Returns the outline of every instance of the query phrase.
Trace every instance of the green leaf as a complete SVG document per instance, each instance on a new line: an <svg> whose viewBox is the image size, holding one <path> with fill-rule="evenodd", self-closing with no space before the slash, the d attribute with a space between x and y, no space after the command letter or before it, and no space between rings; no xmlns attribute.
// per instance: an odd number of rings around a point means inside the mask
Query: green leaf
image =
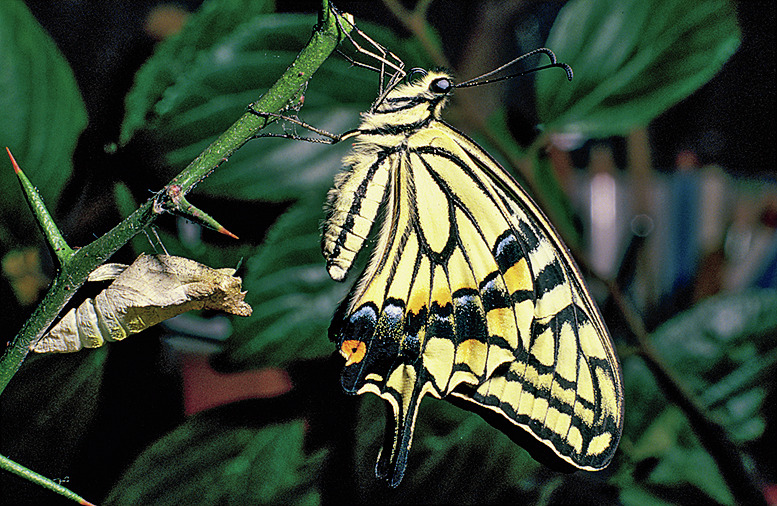
<svg viewBox="0 0 777 506"><path fill-rule="evenodd" d="M24 171L39 191L49 207L54 209L64 185L72 171L72 156L77 139L87 124L86 111L71 69L49 36L42 28L20 0L4 0L0 5L0 116L0 146L8 146ZM0 209L0 250L19 244L26 244L36 238L29 232L37 227L8 162L2 164L0 179L0 194L4 195Z"/></svg>
<svg viewBox="0 0 777 506"><path fill-rule="evenodd" d="M441 400L427 399L421 404L408 461L408 469L402 482L396 490L379 485L374 473L376 459L383 440L386 411L385 401L372 395L364 395L355 433L356 471L361 502L368 504L395 503L412 503L432 497L437 504L497 504L509 502L522 502L516 499L536 492L536 476L543 468L528 453L502 433L489 425L479 416Z"/></svg>
<svg viewBox="0 0 777 506"><path fill-rule="evenodd" d="M624 505L629 506L633 505L636 506L648 505L655 506L672 506L676 505L674 498L670 499L660 499L642 487L638 486L628 486L621 491L619 498Z"/></svg>
<svg viewBox="0 0 777 506"><path fill-rule="evenodd" d="M523 149L514 139L509 130L505 109L500 108L488 118L488 129L493 136L489 137L473 136L478 144L501 164L532 197L549 217L564 239L574 245L579 244L580 236L575 224L574 214L554 172L549 158L540 156L536 151ZM531 177L534 183L530 188L522 174L516 170L501 154L503 149L512 159L523 161L531 170ZM495 141L499 143L499 150L494 145Z"/></svg>
<svg viewBox="0 0 777 506"><path fill-rule="evenodd" d="M342 167L341 160L351 146L347 143L331 146L286 139L258 139L250 142L233 155L225 166L210 177L198 188L198 192L218 197L242 200L260 200L270 202L282 202L298 198L312 191L322 196L319 189L332 185L334 176ZM317 107L304 108L304 119L327 131L340 133L355 127L360 111L369 107L365 101L363 107L333 106L327 110ZM173 152L168 159L171 163L177 163L180 152ZM309 133L297 127L291 130L304 137ZM324 204L322 199L318 207Z"/></svg>
<svg viewBox="0 0 777 506"><path fill-rule="evenodd" d="M78 412L83 420L88 420L95 409L95 403L100 387L106 355L105 350L100 349L79 354L34 356L10 383L4 399L18 408L24 408L27 414L17 409L13 419L27 427L28 435L21 434L13 439L15 445L34 444L27 438L35 438L34 431L51 431L57 424L59 418L65 417L64 413ZM66 433L79 432L85 427L59 427ZM4 420L3 429L9 429L10 420ZM45 392L45 397L40 396ZM4 442L10 441L4 438Z"/></svg>
<svg viewBox="0 0 777 506"><path fill-rule="evenodd" d="M691 428L687 423L678 409L672 407L664 412L664 416L673 418L674 422L667 423L665 417L658 417L654 423L661 426L663 430L668 432L665 437L671 438L671 444L646 482L652 485L668 487L689 484L705 494L719 504L734 504L734 499L725 484L712 457L699 445Z"/></svg>
<svg viewBox="0 0 777 506"><path fill-rule="evenodd" d="M673 503L675 498L681 495L688 498L689 503L707 503L712 499L719 504L733 504L733 498L712 457L705 451L684 414L674 405L668 404L644 363L632 355L623 361L624 376L631 379L626 384L626 397L630 409L626 411L624 432L625 448L633 465L650 469L646 476L635 480L634 467L622 466L620 470L621 501L628 504L645 504L629 499L635 497L652 497L651 501L659 505L662 501Z"/></svg>
<svg viewBox="0 0 777 506"><path fill-rule="evenodd" d="M167 88L177 82L195 62L202 50L218 45L222 39L235 31L238 27L250 25L255 16L273 11L273 0L208 0L188 20L183 30L174 36L167 39L158 46L154 54L136 74L134 86L126 99L126 115L122 125L120 138L122 145L126 143L138 129L145 126L156 105L162 98Z"/></svg>
<svg viewBox="0 0 777 506"><path fill-rule="evenodd" d="M241 114L249 102L266 91L294 57L307 38L314 19L310 16L272 15L253 25L256 31L264 30L263 36L254 35L246 41L284 40L283 48L259 46L251 48L241 47L243 40L236 40L231 50L239 54L239 64L225 72L226 80L218 83L240 83L241 89L219 89L207 98L197 91L204 101L183 103L160 120L159 134L170 141L167 161L173 167L182 167L205 146L211 142L214 136ZM213 174L198 190L213 196L245 200L260 200L276 202L297 198L312 187L331 185L334 173L341 167L340 160L349 147L347 143L335 147L281 139L258 139L247 144L234 154L224 168ZM319 70L304 92L305 105L299 113L305 121L321 129L338 134L357 126L359 112L367 109L377 93L377 80L373 73L351 68L347 61L330 59ZM208 77L216 63L205 60L201 69L194 68L189 81L212 89L217 86ZM313 136L306 129L285 123L283 129L273 128L275 133L291 133L304 137ZM297 37L290 41L290 34Z"/></svg>
<svg viewBox="0 0 777 506"><path fill-rule="evenodd" d="M765 425L761 411L766 394L763 385L769 385L777 366L777 291L767 289L738 294L712 297L670 320L654 331L655 345L666 361L698 396L700 400L737 441L753 440L759 437Z"/></svg>
<svg viewBox="0 0 777 506"><path fill-rule="evenodd" d="M265 14L252 9L238 16L242 22L221 33L219 38L198 33L186 34L189 24L173 49L165 47L142 68L129 100L126 130L143 128L149 131L163 144L171 174L182 169L268 89L294 59L310 37L312 28L317 22L315 15L283 14ZM348 145L331 147L282 139L260 139L249 142L233 155L227 163L199 186L196 192L222 198L279 202L296 199L313 187L330 184ZM367 109L378 93L378 75L372 71L355 68L343 57L333 57L326 62L302 91L305 103L299 113L302 119L317 127L338 134L355 127L359 119L358 113ZM384 28L368 25L362 27L373 37L399 54L416 55L415 45L404 43ZM287 122L274 129L275 133L293 132L304 137L312 136L310 132ZM293 116L301 104L295 103L284 113ZM183 53L184 65L176 61L179 53ZM143 123L131 118L145 118Z"/></svg>
<svg viewBox="0 0 777 506"><path fill-rule="evenodd" d="M247 260L247 271L243 287L248 293L246 300L253 308L253 315L247 319L233 319L234 333L225 343L223 350L216 358L215 363L221 369L242 369L269 366L284 366L294 361L329 355L334 351L333 345L326 337L332 314L349 287L349 283L336 283L328 276L320 248L319 223L323 215L321 208L324 193L301 202L278 220L255 255Z"/></svg>
<svg viewBox="0 0 777 506"><path fill-rule="evenodd" d="M51 478L61 478L80 473L72 467L78 463L78 453L93 424L98 405L97 401L103 390L102 382L107 354L107 347L75 354L36 356L30 358L12 380L3 394L0 412L0 453L9 456L33 470ZM8 475L0 472L0 488L5 496L5 486L9 488L8 502L18 493L24 493L25 487L19 490L17 482L12 486L4 483ZM36 498L43 489L26 490ZM75 490L82 488L82 484L74 479ZM31 502L37 499L28 497Z"/></svg>
<svg viewBox="0 0 777 506"><path fill-rule="evenodd" d="M739 294L715 296L705 300L668 321L653 332L653 343L664 361L724 428L735 442L760 444L765 426L764 402L769 389L774 387L773 380L777 362L777 290L764 289ZM650 468L647 477L638 483L633 482L632 473L624 481L622 498L650 493L661 499L695 493L695 502L707 502L712 499L719 503L731 504L733 499L711 456L702 447L685 416L675 406L668 404L647 367L639 358L633 356L623 359L627 404L624 437L632 445L623 446L636 466Z"/></svg>
<svg viewBox="0 0 777 506"><path fill-rule="evenodd" d="M179 230L177 234L170 233L163 230L143 236L137 241L138 247L134 249L137 254L144 252L164 253L166 250L169 254L190 258L213 268L238 267L245 259L253 254L255 246L245 242L225 237L221 240L221 235L192 223L181 217L175 217ZM221 241L215 245L211 242L207 242L202 235L210 235L211 240L214 236ZM157 245L157 235L164 250ZM242 271L238 275L242 275Z"/></svg>
<svg viewBox="0 0 777 506"><path fill-rule="evenodd" d="M556 228L561 234L565 241L574 246L579 246L582 239L575 221L575 214L566 195L561 187L549 157L531 156L530 161L538 187L542 189L543 197L541 203Z"/></svg>
<svg viewBox="0 0 777 506"><path fill-rule="evenodd" d="M320 497L316 485L316 471L321 465L325 456L324 451L308 456L303 451L305 423L298 421L258 428L229 422L229 415L221 422L218 411L196 415L158 441L141 454L111 491L104 504L127 505L147 504L164 505L195 504L320 504Z"/></svg>
<svg viewBox="0 0 777 506"><path fill-rule="evenodd" d="M596 137L622 135L632 128L646 125L665 110L692 93L714 76L739 46L741 37L733 7L729 0L702 0L694 2L679 0L604 0L600 1L574 0L565 5L552 28L546 45L557 53L558 59L571 65L575 74L574 80L568 84L561 72L542 72L537 77L538 112L547 129Z"/></svg>

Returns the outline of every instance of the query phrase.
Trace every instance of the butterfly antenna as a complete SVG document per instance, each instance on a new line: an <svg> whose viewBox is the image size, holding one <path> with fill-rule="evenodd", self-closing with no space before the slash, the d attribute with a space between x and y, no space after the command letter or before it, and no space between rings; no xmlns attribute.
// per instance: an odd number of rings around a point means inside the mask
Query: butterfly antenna
<svg viewBox="0 0 777 506"><path fill-rule="evenodd" d="M521 76L538 71L550 68L562 68L566 72L568 80L573 80L573 72L571 67L565 63L558 62L554 53L549 48L538 48L512 60L501 66L487 73L467 81L457 84L455 88L462 88L475 86L497 82ZM522 60L540 53L547 55L550 60L549 64L541 66L521 72L492 79L487 78L497 74L506 68Z"/></svg>

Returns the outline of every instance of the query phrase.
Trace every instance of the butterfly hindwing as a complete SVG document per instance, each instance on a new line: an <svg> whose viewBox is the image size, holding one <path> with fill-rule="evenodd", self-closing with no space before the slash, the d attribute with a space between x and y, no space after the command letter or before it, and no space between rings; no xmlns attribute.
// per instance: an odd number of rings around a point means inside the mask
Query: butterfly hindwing
<svg viewBox="0 0 777 506"><path fill-rule="evenodd" d="M585 289L576 266L550 224L529 198L482 149L463 136L452 136L461 146L474 165L488 172L489 179L496 182L494 189L514 219L512 230L497 242L494 253L500 259L501 272L510 273L510 265L529 274L533 287L529 294L523 286L527 274L515 277L519 280L510 296L519 304L524 303L528 294L534 306L530 329L523 353L516 353L517 363L508 368L503 378L497 375L484 383L470 396L454 393L480 405L499 410L504 417L529 430L563 460L579 468L600 469L609 462L617 445L622 421L622 389L620 373L612 344L596 307Z"/></svg>
<svg viewBox="0 0 777 506"><path fill-rule="evenodd" d="M438 75L431 74L418 83L397 88L388 95L385 103L366 115L345 170L330 196L330 215L324 226L324 251L331 272L346 274L378 214L377 201L380 195L384 215L370 262L333 320L330 335L347 359L341 382L349 393L372 392L387 401L393 414L376 472L396 486L402 478L420 404L425 394L449 399L476 411L505 432L529 433L553 457L578 468L599 469L607 465L618 443L622 421L622 384L618 365L608 333L570 255L546 218L514 180L474 142L438 119L444 101L431 92ZM379 121L385 108L385 124Z"/></svg>

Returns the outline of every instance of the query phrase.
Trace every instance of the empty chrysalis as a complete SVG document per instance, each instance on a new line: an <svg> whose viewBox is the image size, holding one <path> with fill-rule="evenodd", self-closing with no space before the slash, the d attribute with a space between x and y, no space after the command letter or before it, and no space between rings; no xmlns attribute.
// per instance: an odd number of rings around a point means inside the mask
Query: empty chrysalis
<svg viewBox="0 0 777 506"><path fill-rule="evenodd" d="M240 316L249 316L252 312L251 306L244 301L246 292L241 291L241 278L234 276L235 270L230 268L214 269L190 259L167 255L151 255L141 254L130 266L115 263L105 264L94 270L87 279L91 282L113 280L111 284L94 298L85 300L80 306L69 311L53 328L30 348L37 353L55 352L64 353L78 351L83 348L98 348L106 342L118 341L168 319L191 310L214 309Z"/></svg>

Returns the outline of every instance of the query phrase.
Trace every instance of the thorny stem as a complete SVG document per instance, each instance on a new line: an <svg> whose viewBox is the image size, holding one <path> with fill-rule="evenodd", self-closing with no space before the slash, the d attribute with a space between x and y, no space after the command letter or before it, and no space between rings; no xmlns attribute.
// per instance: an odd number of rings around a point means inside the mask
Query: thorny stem
<svg viewBox="0 0 777 506"><path fill-rule="evenodd" d="M89 274L138 233L146 228L165 210L185 214L197 209L185 200L186 194L266 125L270 121L251 112L247 112L220 136L166 186L129 216L105 234L86 246L74 251L67 245L42 202L30 182L13 162L33 211L60 263L60 269L44 298L0 358L0 395L18 370L29 352L31 344L41 337L77 290L86 280ZM272 88L249 107L255 111L278 112L298 97L299 91L337 46L343 36L327 0L322 0L322 10L310 41ZM17 474L82 504L92 504L71 491L5 457L0 455L0 467ZM352 27L352 19L349 19L340 26ZM224 229L216 223L216 229Z"/></svg>
<svg viewBox="0 0 777 506"><path fill-rule="evenodd" d="M270 121L248 111L221 135L164 188L111 230L91 243L75 251L62 266L43 300L12 341L0 360L0 394L24 361L31 344L43 334L75 292L86 280L90 272L103 263L117 250L156 219L161 209L175 208L175 203L171 203L168 188L174 185L180 186L180 195L184 196L266 125ZM336 47L343 36L328 6L328 2L324 0L322 4L326 9L309 42L277 82L257 101L250 105L254 111L278 112L294 100L300 89ZM341 25L351 26L349 21ZM179 209L184 214L187 209Z"/></svg>

